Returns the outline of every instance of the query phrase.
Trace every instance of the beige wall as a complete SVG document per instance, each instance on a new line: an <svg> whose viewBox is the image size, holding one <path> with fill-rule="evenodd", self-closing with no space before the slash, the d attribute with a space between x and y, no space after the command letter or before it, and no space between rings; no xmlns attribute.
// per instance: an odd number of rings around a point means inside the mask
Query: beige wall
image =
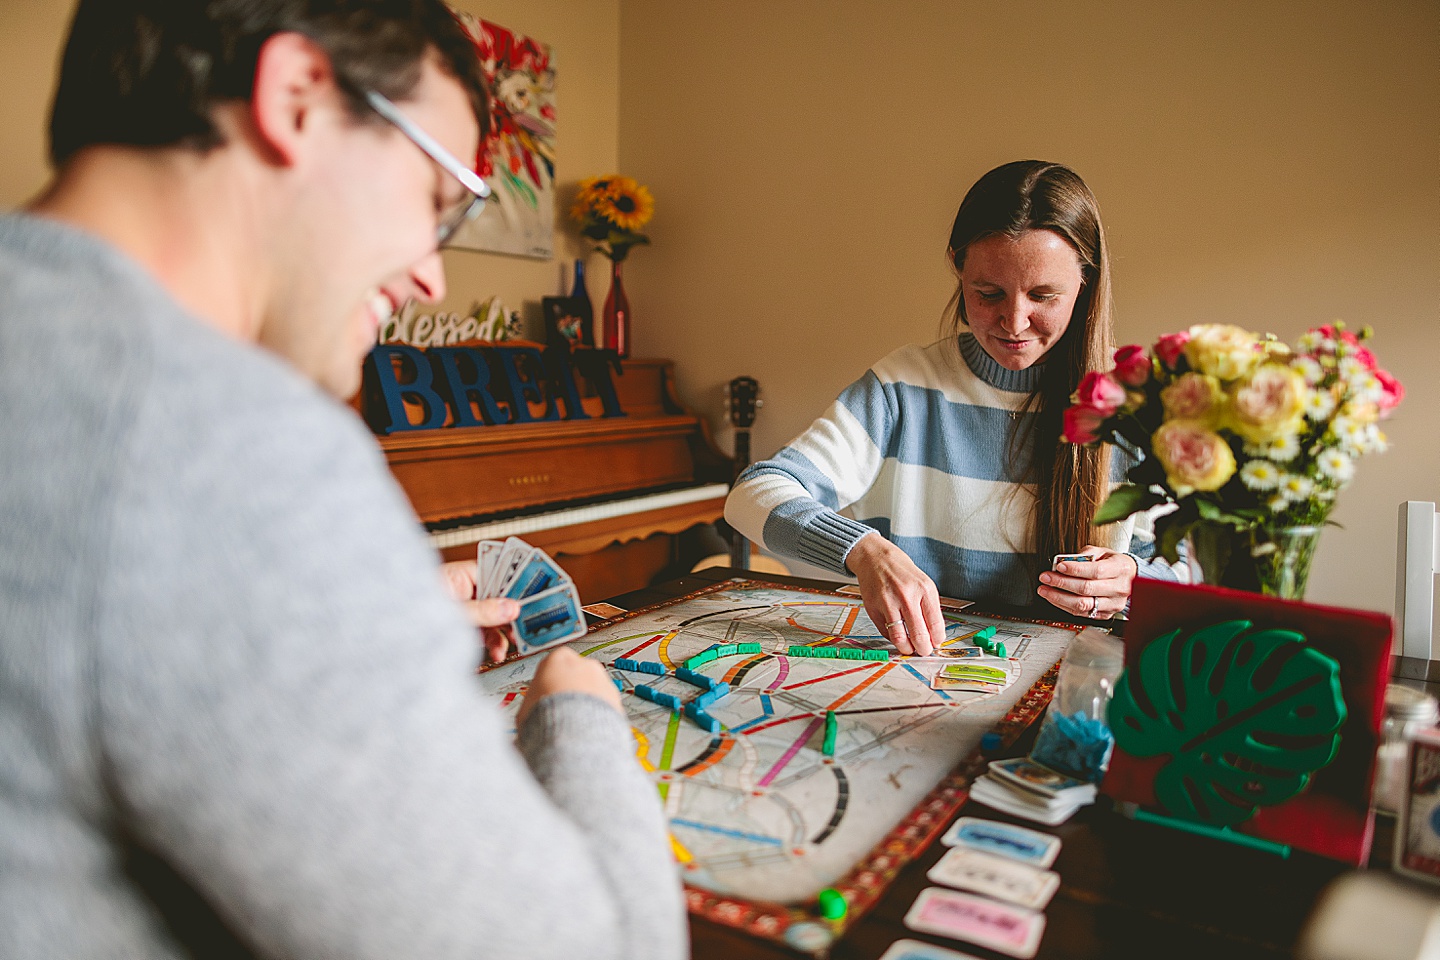
<svg viewBox="0 0 1440 960"><path fill-rule="evenodd" d="M550 0L546 3L512 0L455 0L454 6L552 44L557 65L559 130L557 139L559 192L563 200L573 196L575 183L582 177L614 171L618 152L619 0ZM45 129L61 47L75 4L69 0L0 0L0 130L0 210L17 206L40 190L47 177ZM538 308L540 296L569 291L571 270L567 265L582 249L575 234L558 223L555 261L467 252L445 254L450 292L440 309L465 311L471 303L498 293L509 308L523 310L529 335L543 337ZM606 288L603 277L591 279L592 294L603 299ZM603 273L604 261L596 257L592 270Z"/></svg>
<svg viewBox="0 0 1440 960"><path fill-rule="evenodd" d="M721 384L741 373L759 377L767 400L755 434L756 454L767 455L800 429L871 362L899 344L933 338L951 288L941 252L955 206L972 180L997 163L1025 156L1065 160L1083 172L1102 201L1112 240L1122 341L1148 341L1160 332L1207 320L1241 323L1292 337L1310 324L1338 317L1377 327L1377 350L1408 387L1409 398L1390 428L1394 451L1364 464L1322 548L1311 597L1381 609L1391 608L1396 503L1403 498L1440 500L1440 445L1429 422L1440 406L1435 364L1440 224L1440 84L1434 64L1440 23L1433 0L1373 4L1239 3L1168 5L1145 2L992 4L827 2L678 4L659 0L463 0L462 7L553 43L559 68L561 198L580 177L619 168L651 186L660 201L652 248L638 250L627 266L639 354L673 356L687 401L719 424ZM18 205L45 181L43 128L59 46L72 3L0 0L0 206ZM564 263L462 253L449 255L452 310L495 292L533 316L538 297L561 289ZM604 299L603 260L592 260L591 297ZM562 227L561 258L579 249Z"/></svg>
<svg viewBox="0 0 1440 960"><path fill-rule="evenodd" d="M766 402L753 438L757 455L767 455L800 430L873 361L904 342L932 340L953 284L942 261L950 220L969 183L997 163L1025 157L1062 160L1082 171L1101 201L1110 234L1122 344L1202 321L1233 322L1292 338L1309 325L1339 318L1377 328L1376 350L1410 391L1390 430L1394 451L1364 463L1323 542L1311 598L1387 610L1392 607L1396 509L1400 499L1440 499L1437 279L1440 275L1440 80L1436 68L1440 21L1435 2L1343 3L1032 3L868 2L675 4L661 0L622 0L620 166L651 186L658 200L652 247L638 252L627 269L639 352L674 357L688 402L718 421L721 384L741 373L758 377Z"/></svg>

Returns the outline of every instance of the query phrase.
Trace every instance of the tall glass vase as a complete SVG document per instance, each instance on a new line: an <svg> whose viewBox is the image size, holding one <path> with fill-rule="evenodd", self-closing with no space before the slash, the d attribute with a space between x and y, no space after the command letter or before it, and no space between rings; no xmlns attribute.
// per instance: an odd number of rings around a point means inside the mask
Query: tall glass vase
<svg viewBox="0 0 1440 960"><path fill-rule="evenodd" d="M1238 533L1222 525L1198 525L1185 540L1190 561L1207 584L1260 593L1285 599L1303 600L1312 563L1322 529L1318 526L1300 526Z"/></svg>
<svg viewBox="0 0 1440 960"><path fill-rule="evenodd" d="M1262 593L1286 599L1303 600L1314 555L1318 545L1321 528L1317 526L1295 526L1266 532L1256 531L1252 542L1251 554Z"/></svg>
<svg viewBox="0 0 1440 960"><path fill-rule="evenodd" d="M616 351L621 358L627 358L630 354L630 306L623 285L622 261L612 261L611 278L611 286L603 308L602 335L604 348Z"/></svg>

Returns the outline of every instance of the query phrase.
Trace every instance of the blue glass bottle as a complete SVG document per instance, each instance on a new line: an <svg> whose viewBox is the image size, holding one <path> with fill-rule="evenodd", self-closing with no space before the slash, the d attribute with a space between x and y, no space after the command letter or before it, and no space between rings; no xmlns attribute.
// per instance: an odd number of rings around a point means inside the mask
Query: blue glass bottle
<svg viewBox="0 0 1440 960"><path fill-rule="evenodd" d="M576 302L577 312L581 319L580 346L591 347L595 345L593 329L593 307L586 288L584 264L584 259L576 259L574 263L574 279L570 297Z"/></svg>

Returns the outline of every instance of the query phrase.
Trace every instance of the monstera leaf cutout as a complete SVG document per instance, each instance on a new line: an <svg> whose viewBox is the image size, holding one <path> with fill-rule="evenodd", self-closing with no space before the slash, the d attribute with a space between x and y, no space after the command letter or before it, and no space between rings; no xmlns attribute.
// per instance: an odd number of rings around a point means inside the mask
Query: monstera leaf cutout
<svg viewBox="0 0 1440 960"><path fill-rule="evenodd" d="M1185 638L1179 629L1155 639L1142 649L1137 663L1122 675L1107 713L1118 746L1135 757L1172 755L1154 779L1154 795L1171 816L1229 827L1249 819L1258 807L1279 804L1301 793L1313 774L1335 758L1346 713L1336 661L1310 646L1299 632L1275 629L1252 630L1251 621L1233 620L1196 629Z"/></svg>

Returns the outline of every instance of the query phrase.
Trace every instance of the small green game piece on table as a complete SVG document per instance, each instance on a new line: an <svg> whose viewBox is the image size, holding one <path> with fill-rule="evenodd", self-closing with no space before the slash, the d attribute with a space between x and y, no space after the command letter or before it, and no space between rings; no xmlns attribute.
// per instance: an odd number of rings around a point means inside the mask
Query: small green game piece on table
<svg viewBox="0 0 1440 960"><path fill-rule="evenodd" d="M839 920L844 918L848 911L848 905L843 895L833 888L825 888L820 891L817 898L821 916L830 920Z"/></svg>
<svg viewBox="0 0 1440 960"><path fill-rule="evenodd" d="M822 753L826 756L833 756L838 726L837 718L834 711L827 711L825 719L824 737L822 747Z"/></svg>

